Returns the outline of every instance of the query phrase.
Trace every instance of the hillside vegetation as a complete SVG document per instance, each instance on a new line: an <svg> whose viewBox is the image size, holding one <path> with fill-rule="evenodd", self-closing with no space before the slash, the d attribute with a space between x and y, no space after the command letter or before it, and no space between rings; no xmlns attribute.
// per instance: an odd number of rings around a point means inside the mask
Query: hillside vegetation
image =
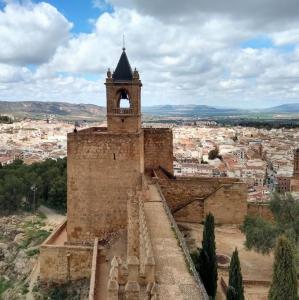
<svg viewBox="0 0 299 300"><path fill-rule="evenodd" d="M1 114L12 115L12 116L22 118L26 117L33 118L45 118L50 115L54 115L58 118L66 120L101 120L105 116L106 108L95 105L89 104L74 104L62 102L44 102L28 101L16 102L0 101L0 110Z"/></svg>

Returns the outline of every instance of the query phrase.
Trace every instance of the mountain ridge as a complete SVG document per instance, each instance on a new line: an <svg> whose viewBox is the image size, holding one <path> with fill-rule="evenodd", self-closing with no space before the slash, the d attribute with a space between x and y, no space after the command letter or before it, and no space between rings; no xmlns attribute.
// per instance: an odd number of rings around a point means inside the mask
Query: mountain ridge
<svg viewBox="0 0 299 300"><path fill-rule="evenodd" d="M0 115L12 115L16 117L32 117L43 118L50 115L54 115L59 118L66 119L79 119L94 120L103 119L106 114L106 107L93 104L76 104L65 102L53 102L31 101L12 101L0 101ZM185 105L160 105L146 106L142 107L142 111L145 115L162 116L176 116L180 117L189 116L210 117L217 116L225 116L244 115L256 113L265 114L299 114L299 103L289 103L268 108L256 109L223 108L206 105L187 104Z"/></svg>

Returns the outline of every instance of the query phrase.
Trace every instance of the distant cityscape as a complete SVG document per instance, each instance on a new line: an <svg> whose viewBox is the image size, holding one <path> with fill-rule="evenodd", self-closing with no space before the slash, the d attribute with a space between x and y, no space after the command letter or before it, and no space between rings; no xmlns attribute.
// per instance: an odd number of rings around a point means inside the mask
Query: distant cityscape
<svg viewBox="0 0 299 300"><path fill-rule="evenodd" d="M239 126L221 127L214 121L198 121L189 125L181 125L160 123L144 123L143 127L172 127L174 138L174 176L236 177L248 184L248 201L262 202L270 200L270 195L272 191L286 192L290 191L290 180L293 175L293 150L299 147L299 130L282 128L268 130L261 128L243 127ZM25 163L30 164L50 158L61 158L66 156L67 146L67 133L74 131L74 123L60 121L52 118L44 120L24 120L10 124L0 124L0 163L4 165L12 163L14 159L22 159ZM81 122L76 124L78 130L100 124ZM209 153L217 148L218 157L209 160ZM105 126L103 121L100 125Z"/></svg>

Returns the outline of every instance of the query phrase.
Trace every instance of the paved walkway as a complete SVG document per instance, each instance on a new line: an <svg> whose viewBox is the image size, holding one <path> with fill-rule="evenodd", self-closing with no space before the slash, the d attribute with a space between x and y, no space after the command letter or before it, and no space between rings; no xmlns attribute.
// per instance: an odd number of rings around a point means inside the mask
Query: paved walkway
<svg viewBox="0 0 299 300"><path fill-rule="evenodd" d="M183 253L180 247L173 231L172 231L170 222L165 211L158 190L154 184L149 185L150 191L150 201L145 203L145 213L151 238L156 264L156 278L158 285L159 299L194 300L202 300L200 292L192 276L188 271Z"/></svg>
<svg viewBox="0 0 299 300"><path fill-rule="evenodd" d="M96 271L97 269L96 276L95 295L95 300L103 300L107 299L107 285L108 281L107 279L109 276L109 265L103 261L99 254L99 256L98 257Z"/></svg>

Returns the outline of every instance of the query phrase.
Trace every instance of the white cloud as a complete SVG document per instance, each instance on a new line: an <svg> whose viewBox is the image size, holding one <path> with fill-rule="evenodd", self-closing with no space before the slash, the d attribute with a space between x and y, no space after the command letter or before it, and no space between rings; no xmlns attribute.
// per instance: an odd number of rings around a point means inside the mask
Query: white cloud
<svg viewBox="0 0 299 300"><path fill-rule="evenodd" d="M89 81L83 78L70 76L58 76L54 78L45 78L37 80L32 79L32 80L27 81L9 82L11 83L0 82L0 100L16 101L25 100L48 101L58 101L78 103L91 103L96 102L100 105L105 105L104 101L100 101L104 98L103 89L101 88L102 82L94 81ZM95 99L95 95L97 95L97 99Z"/></svg>
<svg viewBox="0 0 299 300"><path fill-rule="evenodd" d="M251 25L268 27L281 22L292 20L298 20L299 9L298 0L253 0L249 1L229 0L222 1L216 0L190 0L182 2L181 0L150 0L110 0L110 3L118 7L126 7L131 9L135 9L144 14L150 15L164 20L168 22L172 21L175 23L188 20L193 17L223 15L228 16L235 20L241 19L251 23Z"/></svg>
<svg viewBox="0 0 299 300"><path fill-rule="evenodd" d="M273 42L277 45L279 46L289 44L299 44L299 28L298 24L295 24L293 28L291 27L290 27L286 30L281 31L273 33L272 36Z"/></svg>
<svg viewBox="0 0 299 300"><path fill-rule="evenodd" d="M32 76L32 74L28 68L24 67L18 67L4 64L0 64L0 83L11 83L15 82L26 81L31 80Z"/></svg>
<svg viewBox="0 0 299 300"><path fill-rule="evenodd" d="M47 61L54 53L59 45L67 41L72 24L54 7L49 4L43 2L35 4L28 1L24 4L14 1L9 1L0 13L0 62L20 65L33 64L38 64Z"/></svg>
<svg viewBox="0 0 299 300"><path fill-rule="evenodd" d="M103 10L107 8L109 6L108 1L109 0L92 0L92 3L93 7L97 8L101 10Z"/></svg>
<svg viewBox="0 0 299 300"><path fill-rule="evenodd" d="M0 66L0 99L87 102L104 105L105 101L104 79L107 68L115 68L121 52L123 32L126 34L127 53L132 66L139 69L143 85L143 104L185 104L189 103L246 107L271 105L276 101L292 102L297 100L299 72L299 41L296 34L299 29L299 25L294 22L292 28L268 26L266 32L252 26L253 19L258 22L258 17L252 15L252 22L229 16L237 12L233 9L230 14L212 9L210 4L198 14L199 18L195 18L183 9L181 13L176 9L171 16L156 15L151 7L153 3L147 4L143 1L138 4L133 1L124 8L116 7L114 13L104 13L95 20L92 32L78 34L67 39L70 23L51 6L43 3L20 6L10 5L11 15L16 14L20 20L18 11L23 9L31 14L35 10L41 11L42 16L49 8L55 18L49 18L65 30L60 41L56 39L51 54L44 54L44 48L48 42L40 40L40 46L32 46L34 55L41 63L35 71L31 71L27 68L14 66L8 62ZM277 46L294 43L295 51L284 52L280 49L270 48L254 49L250 48L242 49L239 45L244 41L252 39L262 34L266 35ZM29 63L26 53L11 43L10 49L15 51L13 62ZM56 36L56 25L46 26L47 22L36 22L28 27L29 32L39 32L44 28L53 28L52 37ZM176 16L178 22L166 22L166 18ZM82 78L93 76L100 78L95 81ZM287 10L291 8L292 0L287 0ZM287 13L280 15L280 21L285 20ZM194 11L198 10L198 5L193 3ZM278 12L276 5L276 12L269 13L274 16ZM262 9L268 0L263 0ZM0 48L0 61L3 56ZM102 0L98 4L107 2Z"/></svg>

